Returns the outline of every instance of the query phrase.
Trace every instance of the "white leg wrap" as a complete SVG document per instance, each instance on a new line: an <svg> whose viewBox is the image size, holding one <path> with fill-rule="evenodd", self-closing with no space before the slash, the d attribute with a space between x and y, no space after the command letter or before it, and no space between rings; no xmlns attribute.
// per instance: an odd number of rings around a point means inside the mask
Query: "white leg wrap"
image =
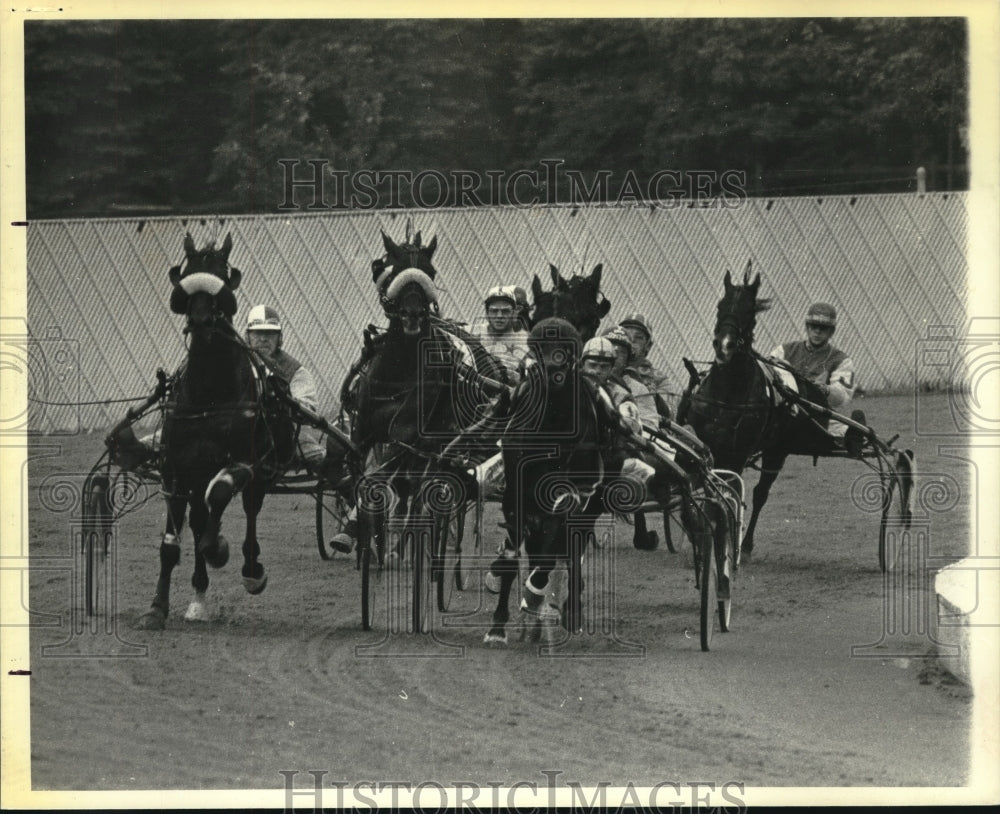
<svg viewBox="0 0 1000 814"><path fill-rule="evenodd" d="M190 603L184 616L185 621L194 622L203 622L208 620L209 616L207 606L205 599L205 593L199 591Z"/></svg>
<svg viewBox="0 0 1000 814"><path fill-rule="evenodd" d="M231 474L226 469L218 473L209 483L205 495L205 503L208 504L210 492L216 483L226 483L232 488L234 484L234 480Z"/></svg>

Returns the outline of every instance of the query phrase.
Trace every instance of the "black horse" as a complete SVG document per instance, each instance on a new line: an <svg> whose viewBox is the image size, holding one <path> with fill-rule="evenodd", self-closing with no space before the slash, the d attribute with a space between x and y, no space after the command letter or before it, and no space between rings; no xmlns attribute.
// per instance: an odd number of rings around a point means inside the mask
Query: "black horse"
<svg viewBox="0 0 1000 814"><path fill-rule="evenodd" d="M585 342L595 336L602 320L610 311L611 303L600 290L603 265L598 263L588 276L574 275L567 279L563 277L557 267L550 264L553 289L545 291L537 274L533 276L531 287L533 303L530 319L531 327L544 319L555 317L564 319L574 326L580 335L581 341Z"/></svg>
<svg viewBox="0 0 1000 814"><path fill-rule="evenodd" d="M365 462L364 475L357 487L358 530L361 543L364 625L371 625L370 600L365 586L367 570L374 563L392 566L397 558L422 569L420 552L408 530L434 514L434 523L444 522L450 513L461 509L475 487L442 471L439 459L442 450L472 424L480 423L491 399L486 382L494 387L494 396L508 391L502 382L479 371L500 375L502 368L490 355L478 359L469 343L459 338L455 326L440 319L431 258L437 241L422 247L418 233L412 242L398 246L383 234L388 260L373 263L374 280L389 324L387 328L367 327L361 359L352 367L341 389L342 404L351 416L352 438ZM414 574L413 630L423 631L427 613L419 587L422 581ZM392 535L388 523L392 515L403 536Z"/></svg>
<svg viewBox="0 0 1000 814"><path fill-rule="evenodd" d="M160 572L151 608L142 618L143 628L162 629L168 614L171 573L180 560L179 539L187 511L195 549L195 567L192 582L196 595L185 618L205 619L204 596L209 584L206 564L218 569L228 562L228 544L221 533L222 515L233 496L241 491L246 518L242 574L245 589L252 594L262 593L267 582L256 534L256 521L267 488L288 467L294 452L294 421L285 408L267 398L266 374L231 323L237 309L234 292L240 283L242 273L227 262L233 243L228 233L220 249L211 244L198 251L189 233L184 240L185 263L170 269L171 310L186 317L185 333L190 337L187 357L174 379L163 419L160 469L167 506L167 522L160 548Z"/></svg>
<svg viewBox="0 0 1000 814"><path fill-rule="evenodd" d="M551 572L561 560L566 563L569 576L568 595L562 613L562 624L572 631L580 627L581 559L588 534L582 524L592 523L600 512L597 496L604 470L600 447L602 432L591 383L582 376L575 362L580 352L580 334L569 322L558 318L545 318L532 328L531 340L535 359L512 396L511 411L502 444L506 485L502 508L508 530L510 555L494 561L491 568L500 578L500 589L492 626L483 639L488 644L505 644L511 590L518 573L517 551L523 542L530 572L526 581L522 608L533 621L532 637L551 628L561 615L544 601Z"/></svg>
<svg viewBox="0 0 1000 814"><path fill-rule="evenodd" d="M678 421L689 423L698 436L712 451L716 466L742 473L755 456L760 456L760 478L753 491L752 511L741 547L743 555L749 557L753 549L755 525L772 486L789 454L824 456L836 451L837 443L826 430L828 418L808 414L782 399L770 368L760 362L752 350L757 315L770 307L770 300L758 298L760 274L750 280L751 266L749 262L741 284L734 284L728 269L724 278L724 296L718 303L713 342L715 360L703 379L689 366L691 380L678 408ZM808 401L822 404L824 400L816 385L807 379L795 376L798 393Z"/></svg>
<svg viewBox="0 0 1000 814"><path fill-rule="evenodd" d="M521 607L525 615L525 631L533 639L544 638L550 643L557 622L568 632L582 631L582 561L597 518L604 512L623 507L610 505L612 493L630 492L636 497L636 486L621 482L605 456L611 434L625 435L633 449L653 453L654 445L632 433L610 399L590 378L582 375L577 363L582 345L580 333L563 318L547 318L534 325L529 340L534 360L512 396L510 417L502 440L505 487L502 508L510 537L510 555L495 561L490 568L501 577L499 595L491 627L483 639L486 644L506 644L510 594L519 570L515 553L523 543L529 569ZM708 463L696 453L675 462L663 457L657 470L655 497L663 502L672 493L680 496L678 504L685 527L696 548L713 545L721 557L730 528L722 505L713 494L696 500L695 491L707 487ZM545 600L550 575L560 561L566 563L567 593L561 608L551 607Z"/></svg>
<svg viewBox="0 0 1000 814"><path fill-rule="evenodd" d="M382 231L382 239L386 254L372 262L373 281L381 294L393 279L404 270L415 269L422 271L433 281L437 275L437 270L433 264L432 259L438 244L435 235L427 246L422 246L422 234L418 231L412 238L408 237L402 244L396 244ZM488 352L477 337L466 330L464 323L441 315L435 304L430 315L431 324L446 333L457 337L467 346L473 357L476 370L483 376L499 381L507 379L504 365Z"/></svg>

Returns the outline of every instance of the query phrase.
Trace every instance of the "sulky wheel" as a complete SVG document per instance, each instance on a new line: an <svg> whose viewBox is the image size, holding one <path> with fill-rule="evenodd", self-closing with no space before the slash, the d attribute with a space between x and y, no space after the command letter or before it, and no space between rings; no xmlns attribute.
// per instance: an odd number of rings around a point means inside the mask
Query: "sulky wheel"
<svg viewBox="0 0 1000 814"><path fill-rule="evenodd" d="M435 577L440 578L439 570L435 564L435 540L440 536L437 532L440 526L437 518L422 505L418 510L414 511L404 534L404 543L410 557L412 579L411 632L418 633L426 633L430 631Z"/></svg>
<svg viewBox="0 0 1000 814"><path fill-rule="evenodd" d="M880 568L883 573L892 569L899 551L902 533L910 528L911 516L911 505L915 476L915 461L912 451L906 450L898 453L893 466L889 466L883 477L883 489L882 512L880 524L878 555Z"/></svg>
<svg viewBox="0 0 1000 814"><path fill-rule="evenodd" d="M704 540L696 554L696 562L700 562L700 568L696 569L700 579L700 642L702 651L710 651L715 625L715 600L716 562L712 544Z"/></svg>
<svg viewBox="0 0 1000 814"><path fill-rule="evenodd" d="M464 503L457 508L452 518L450 535L455 553L454 574L454 584L456 589L460 591L466 591L472 588L477 570L478 558L480 554L479 547L479 535L475 530L470 540L465 533L469 503Z"/></svg>
<svg viewBox="0 0 1000 814"><path fill-rule="evenodd" d="M317 487L314 493L315 505L315 518L316 540L319 553L323 560L327 560L331 559L332 554L328 551L324 534L324 515L325 511L324 502L324 492L321 487Z"/></svg>
<svg viewBox="0 0 1000 814"><path fill-rule="evenodd" d="M81 507L82 529L82 554L84 563L86 615L92 616L96 615L100 599L106 595L107 583L107 557L112 534L111 529L110 476L106 473L90 474L84 484Z"/></svg>
<svg viewBox="0 0 1000 814"><path fill-rule="evenodd" d="M728 511L719 505L715 525L715 546L717 554L716 572L717 576L716 588L720 628L721 632L729 632L731 628L732 593L737 563L739 536L734 532L736 524L732 522Z"/></svg>
<svg viewBox="0 0 1000 814"><path fill-rule="evenodd" d="M385 562L386 540L386 526L384 514L370 515L364 512L359 518L359 542L361 581L361 610L363 630L367 631L377 628L386 628L388 621L388 599Z"/></svg>

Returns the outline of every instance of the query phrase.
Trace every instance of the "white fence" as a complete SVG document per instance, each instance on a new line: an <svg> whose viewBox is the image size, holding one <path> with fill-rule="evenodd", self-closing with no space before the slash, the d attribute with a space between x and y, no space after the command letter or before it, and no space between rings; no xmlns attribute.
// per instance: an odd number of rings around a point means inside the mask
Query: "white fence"
<svg viewBox="0 0 1000 814"><path fill-rule="evenodd" d="M534 273L549 287L548 263L554 263L566 275L604 263L604 292L613 305L606 325L632 311L646 312L654 328L653 360L670 374L678 390L686 380L680 358L709 359L712 326L726 268L740 275L750 257L762 277L761 296L773 298L773 308L759 319L756 343L761 351L802 334L804 310L813 299L833 302L842 313L835 341L854 357L861 386L870 391L907 388L935 374L918 368L918 342L943 326L962 326L967 308L966 196L960 192L927 194L752 199L733 209L681 206L675 209L558 207L306 213L276 216L50 221L32 222L28 229L28 341L22 342L31 398L29 417L32 432L71 432L107 427L123 415L126 404L63 406L107 399L141 398L151 389L157 367L173 370L185 354L182 319L169 311L167 269L181 260L183 235L190 230L198 245L233 232L231 263L243 271L238 322L258 301L273 304L284 315L286 348L317 373L322 411L334 413L340 381L360 350L362 328L370 322L383 324L369 270L370 260L382 254L381 228L399 243L410 219L426 241L436 234L439 245L435 258L444 314L474 322L482 318L482 293L496 283L528 285Z"/></svg>

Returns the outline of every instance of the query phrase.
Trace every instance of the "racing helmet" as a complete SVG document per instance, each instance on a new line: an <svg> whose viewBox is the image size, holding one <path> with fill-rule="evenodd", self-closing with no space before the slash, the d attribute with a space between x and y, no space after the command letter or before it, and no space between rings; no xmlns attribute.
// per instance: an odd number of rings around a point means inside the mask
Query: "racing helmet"
<svg viewBox="0 0 1000 814"><path fill-rule="evenodd" d="M625 348L627 351L626 361L631 360L633 353L632 345L628 335L624 329L620 326L616 326L605 333L602 338L609 342L610 344L619 346Z"/></svg>
<svg viewBox="0 0 1000 814"><path fill-rule="evenodd" d="M264 304L260 304L253 307L248 314L246 328L247 331L261 331L282 332L282 327L280 319L277 311L273 308Z"/></svg>
<svg viewBox="0 0 1000 814"><path fill-rule="evenodd" d="M512 307L517 308L518 303L512 287L506 286L494 286L488 292L484 300L484 305L488 307L492 301L501 300L508 302Z"/></svg>
<svg viewBox="0 0 1000 814"><path fill-rule="evenodd" d="M813 324L823 325L832 328L836 328L837 318L837 312L834 306L830 304L822 302L816 302L809 306L806 314L805 321L806 325Z"/></svg>
<svg viewBox="0 0 1000 814"><path fill-rule="evenodd" d="M616 359L616 352L613 345L607 338L601 337L596 337L591 339L583 346L582 360L591 359L605 360L613 363Z"/></svg>

